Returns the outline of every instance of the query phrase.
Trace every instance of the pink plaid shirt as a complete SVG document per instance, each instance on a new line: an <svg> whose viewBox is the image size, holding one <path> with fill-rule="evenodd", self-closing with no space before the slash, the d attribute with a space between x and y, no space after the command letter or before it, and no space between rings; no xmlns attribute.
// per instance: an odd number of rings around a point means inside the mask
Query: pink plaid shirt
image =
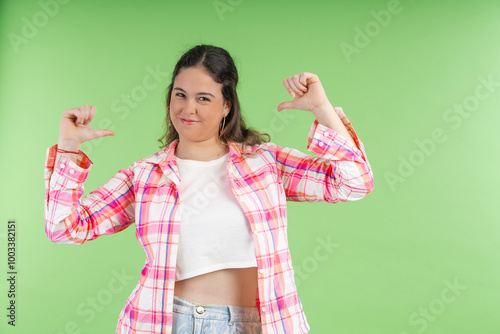
<svg viewBox="0 0 500 334"><path fill-rule="evenodd" d="M76 164L63 155L55 162L57 145L48 148L45 169L46 196L45 201L45 228L50 241L62 244L80 244L104 234L112 234L123 230L135 222L137 240L146 253L146 261L137 285L128 298L118 318L117 333L171 333L177 250L182 213L182 198L179 172L174 156L176 141L165 149L139 161L120 171L105 184L82 199L83 185L93 162L80 150ZM286 200L334 203L361 199L373 190L373 175L362 144L340 107L334 108L356 143L355 147L345 137L315 121L309 133L307 149L318 156L307 155L297 150L268 143L245 148L234 142L229 143L227 171L233 192L240 204L253 232L258 270L258 284L259 308L263 334L306 333L310 330L297 292L287 238L287 219Z"/></svg>

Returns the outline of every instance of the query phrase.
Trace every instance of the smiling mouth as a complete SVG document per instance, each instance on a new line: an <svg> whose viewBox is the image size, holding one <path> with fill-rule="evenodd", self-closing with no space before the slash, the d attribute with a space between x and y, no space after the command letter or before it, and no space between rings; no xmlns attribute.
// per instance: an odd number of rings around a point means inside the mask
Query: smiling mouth
<svg viewBox="0 0 500 334"><path fill-rule="evenodd" d="M180 119L183 124L188 125L192 125L198 123L198 121L191 120L180 118L182 119Z"/></svg>

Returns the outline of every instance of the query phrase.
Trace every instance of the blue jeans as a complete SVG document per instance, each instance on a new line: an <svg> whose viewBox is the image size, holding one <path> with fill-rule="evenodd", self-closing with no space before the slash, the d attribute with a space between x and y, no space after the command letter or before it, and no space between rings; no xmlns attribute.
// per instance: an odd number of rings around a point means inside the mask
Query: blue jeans
<svg viewBox="0 0 500 334"><path fill-rule="evenodd" d="M256 307L246 307L200 304L174 295L173 316L173 329L172 334L234 334L238 333L253 334L258 334L262 333L259 311Z"/></svg>

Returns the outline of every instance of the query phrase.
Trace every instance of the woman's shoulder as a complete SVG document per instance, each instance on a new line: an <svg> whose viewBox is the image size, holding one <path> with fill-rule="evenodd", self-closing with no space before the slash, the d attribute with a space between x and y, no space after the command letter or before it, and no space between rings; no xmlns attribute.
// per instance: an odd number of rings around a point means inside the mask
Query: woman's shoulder
<svg viewBox="0 0 500 334"><path fill-rule="evenodd" d="M285 151L294 150L293 148L284 146L280 146L272 142L266 142L264 143L263 143L251 146L243 146L240 144L238 144L240 148L241 154L245 155L248 154L255 154L267 152L275 153L279 153L281 151Z"/></svg>
<svg viewBox="0 0 500 334"><path fill-rule="evenodd" d="M272 142L267 142L259 144L250 146L243 146L240 144L238 144L238 148L232 152L235 152L244 159L259 159L269 161L269 159L273 160L277 160L279 156L286 155L293 155L297 153L295 149L283 146L280 146ZM230 157L231 155L231 147L230 149Z"/></svg>
<svg viewBox="0 0 500 334"><path fill-rule="evenodd" d="M159 165L165 162L168 156L169 156L169 152L168 147L164 149L156 152L140 159L135 161L130 167L133 169L139 169L150 168L154 165ZM173 156L173 151L172 154Z"/></svg>
<svg viewBox="0 0 500 334"><path fill-rule="evenodd" d="M245 145L241 143L229 142L228 147L229 145L229 155L240 155L245 157L251 156L255 156L267 152L271 152L275 150L276 145L271 142L267 142L259 144L251 145Z"/></svg>
<svg viewBox="0 0 500 334"><path fill-rule="evenodd" d="M136 161L136 163L145 164L158 164L163 161L167 157L167 153L166 149L163 149L163 150L156 152L145 157L141 159Z"/></svg>

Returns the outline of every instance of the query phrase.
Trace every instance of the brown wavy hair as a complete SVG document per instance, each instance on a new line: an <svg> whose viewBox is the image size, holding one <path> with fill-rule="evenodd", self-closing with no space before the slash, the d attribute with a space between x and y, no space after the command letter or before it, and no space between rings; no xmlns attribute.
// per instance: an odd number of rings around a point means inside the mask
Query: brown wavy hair
<svg viewBox="0 0 500 334"><path fill-rule="evenodd" d="M198 66L202 66L216 82L222 84L222 94L225 102L231 101L231 108L225 120L225 125L223 128L223 120L219 126L222 131L219 137L221 142L226 145L230 141L239 143L245 146L251 146L270 141L270 135L266 133L261 133L246 126L241 111L236 89L238 81L238 73L236 67L232 58L227 51L222 48L210 45L197 45L183 54L177 63L173 71L171 84L168 87L166 98L166 105L168 111L170 104L172 91L175 78L182 69ZM179 138L179 134L169 119L169 112L167 111L165 122L165 133L157 140L162 144L160 147L165 148Z"/></svg>

